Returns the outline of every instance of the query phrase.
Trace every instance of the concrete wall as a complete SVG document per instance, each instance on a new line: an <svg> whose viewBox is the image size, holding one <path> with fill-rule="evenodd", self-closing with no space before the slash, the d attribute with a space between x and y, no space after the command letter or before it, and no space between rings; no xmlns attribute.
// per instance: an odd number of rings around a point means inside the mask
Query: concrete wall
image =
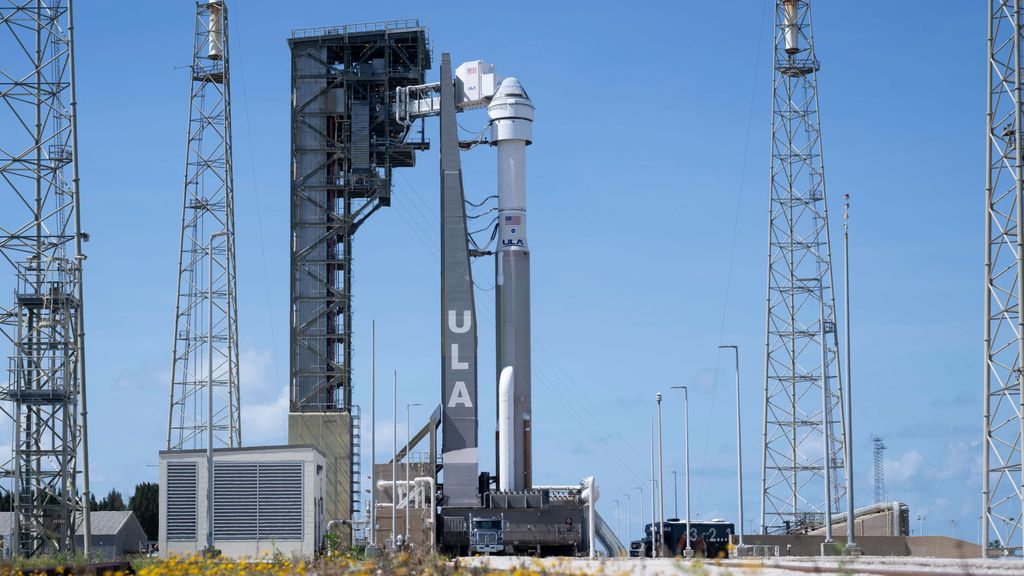
<svg viewBox="0 0 1024 576"><path fill-rule="evenodd" d="M351 478L352 458L351 444L352 422L350 414L338 412L308 412L304 413L290 413L288 419L288 445L314 445L323 453L326 462L325 483L325 506L324 511L326 522L351 520L352 512ZM336 530L340 534L341 542L351 542L351 526L338 524Z"/></svg>
<svg viewBox="0 0 1024 576"><path fill-rule="evenodd" d="M980 558L981 550L979 545L951 538L938 536L858 536L855 541L865 556L917 556L943 558ZM779 545L779 556L819 556L825 536L809 535L744 535L744 544L749 545ZM839 550L846 545L846 537L834 537L834 544ZM734 544L737 538L733 536Z"/></svg>
<svg viewBox="0 0 1024 576"><path fill-rule="evenodd" d="M205 450L165 451L160 453L160 506L159 511L160 533L159 547L161 557L199 555L206 546L206 537L208 526L207 503L207 465ZM311 446L279 446L266 447L223 449L214 450L214 462L292 462L299 461L303 462L302 540L236 540L224 541L215 540L214 545L224 556L232 558L255 558L278 551L290 556L313 557L319 548L326 524L323 515L325 489L324 484L325 458L317 449ZM190 460L196 462L198 479L197 502L197 535L194 541L167 541L167 462L172 460Z"/></svg>

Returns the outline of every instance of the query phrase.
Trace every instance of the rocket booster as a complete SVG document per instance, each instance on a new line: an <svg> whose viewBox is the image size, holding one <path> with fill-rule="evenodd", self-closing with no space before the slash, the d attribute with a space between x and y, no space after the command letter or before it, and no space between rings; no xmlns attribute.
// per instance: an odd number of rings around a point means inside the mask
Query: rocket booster
<svg viewBox="0 0 1024 576"><path fill-rule="evenodd" d="M528 490L532 484L531 434L530 284L529 249L527 239L525 170L525 148L532 140L533 104L517 79L511 76L503 81L488 106L491 131L491 145L496 147L498 160L498 245L496 251L496 315L497 321L496 382L500 381L501 373L510 366L513 370L505 377L513 379L509 387L514 390L511 406L511 442L504 444L513 447L515 454L505 459L507 471L498 463L498 473L502 487L509 490Z"/></svg>

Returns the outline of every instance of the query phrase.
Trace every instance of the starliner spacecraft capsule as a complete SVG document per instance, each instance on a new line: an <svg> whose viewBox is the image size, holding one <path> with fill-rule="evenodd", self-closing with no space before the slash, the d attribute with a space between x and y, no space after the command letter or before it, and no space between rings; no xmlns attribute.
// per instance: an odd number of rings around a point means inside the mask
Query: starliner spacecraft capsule
<svg viewBox="0 0 1024 576"><path fill-rule="evenodd" d="M532 140L533 104L517 78L510 77L503 80L487 108L491 130L491 144L497 148L498 166L498 244L496 252L496 316L497 320L496 351L496 382L500 381L502 373L508 366L514 369L505 377L513 379L507 386L514 391L511 405L511 439L498 439L501 444L509 442L514 453L506 459L508 470L498 469L501 487L507 490L529 490L532 485L531 446L530 271L526 215L525 148Z"/></svg>

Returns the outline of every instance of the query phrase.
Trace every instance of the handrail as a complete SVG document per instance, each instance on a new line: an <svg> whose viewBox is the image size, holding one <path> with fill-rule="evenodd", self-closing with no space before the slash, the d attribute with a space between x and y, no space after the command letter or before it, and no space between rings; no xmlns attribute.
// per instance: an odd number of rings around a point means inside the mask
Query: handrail
<svg viewBox="0 0 1024 576"><path fill-rule="evenodd" d="M401 19L397 20L378 21L327 27L316 27L293 29L291 38L305 38L318 36L339 35L360 32L368 32L398 30L420 28L419 19Z"/></svg>

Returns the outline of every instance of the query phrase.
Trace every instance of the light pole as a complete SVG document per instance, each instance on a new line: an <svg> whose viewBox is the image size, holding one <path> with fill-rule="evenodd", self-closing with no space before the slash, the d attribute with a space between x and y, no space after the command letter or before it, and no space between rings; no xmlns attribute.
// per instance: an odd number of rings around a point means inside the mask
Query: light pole
<svg viewBox="0 0 1024 576"><path fill-rule="evenodd" d="M848 537L846 546L847 550L856 549L855 540L855 526L853 452L852 410L851 349L849 259L848 224L849 214L849 194L845 194L844 229L843 233L844 243L845 318L846 336L846 390L845 399L846 403L845 434L845 474L847 485L847 529Z"/></svg>
<svg viewBox="0 0 1024 576"><path fill-rule="evenodd" d="M421 403L408 403L406 407L407 409L407 418L406 422L407 442L405 450L404 466L405 470L405 491L406 495L405 504L405 519L404 542L408 546L410 530L409 531L410 517L410 495L411 493L409 481L410 481L409 474L411 444L410 425L410 407L421 406Z"/></svg>
<svg viewBox="0 0 1024 576"><path fill-rule="evenodd" d="M631 502L630 493L628 492L624 494L627 502L626 505L627 518L626 525L626 543L627 551L629 548L629 544L631 521Z"/></svg>
<svg viewBox="0 0 1024 576"><path fill-rule="evenodd" d="M654 421L652 417L650 424L650 474L651 488L652 510L651 514L652 518L651 545L653 558L659 557L657 538L658 523L657 502L657 489L658 485L655 473L655 446Z"/></svg>
<svg viewBox="0 0 1024 576"><path fill-rule="evenodd" d="M685 550L684 554L688 556L692 554L691 544L690 515L690 492L689 487L690 483L689 464L689 450L688 446L689 442L688 390L687 386L673 386L672 389L682 389L684 396L684 481L685 503L686 527L686 533Z"/></svg>
<svg viewBox="0 0 1024 576"><path fill-rule="evenodd" d="M644 506L644 494L642 485L633 488L639 491L640 499L639 497L640 519L640 526L641 532L640 537L641 541L644 538L646 526L645 527Z"/></svg>
<svg viewBox="0 0 1024 576"><path fill-rule="evenodd" d="M376 471L375 467L376 457L376 445L375 441L376 423L376 395L375 344L376 340L375 319L373 319L371 327L371 419L370 427L371 459L371 473L370 478L371 482L370 499L371 504L370 519L369 548L376 550L376 523L377 517L376 494Z"/></svg>
<svg viewBox="0 0 1024 576"><path fill-rule="evenodd" d="M214 547L214 526L213 522L214 508L214 470L213 447L214 438L213 429L213 391L214 382L213 357L213 335L214 331L213 322L214 297L213 292L214 261L213 252L214 238L227 236L227 231L220 231L210 235L207 255L209 263L207 304L208 308L208 330L207 343L208 353L207 404L207 492L206 497L207 542L208 552L212 554ZM229 348L232 343L228 342Z"/></svg>
<svg viewBox="0 0 1024 576"><path fill-rule="evenodd" d="M737 345L720 345L719 349L732 349L735 354L735 376L736 398L736 430L737 452L737 462L738 472L737 476L738 490L737 494L738 498L739 526L738 545L740 547L744 546L743 535L744 527L743 484L741 416L741 401L739 367L739 353Z"/></svg>
<svg viewBox="0 0 1024 576"><path fill-rule="evenodd" d="M613 503L614 503L616 507L615 520L615 529L616 539L621 538L620 508L620 499L613 499Z"/></svg>
<svg viewBox="0 0 1024 576"><path fill-rule="evenodd" d="M679 518L678 507L678 481L677 470L673 470L672 473L673 477L674 489L674 517L678 519Z"/></svg>
<svg viewBox="0 0 1024 576"><path fill-rule="evenodd" d="M656 395L658 410L658 477L659 483L658 488L660 529L659 532L659 545L664 551L664 490L663 461L662 424L662 413L661 409L662 395L659 391Z"/></svg>
<svg viewBox="0 0 1024 576"><path fill-rule="evenodd" d="M397 398L397 370L393 370L393 439L392 478L392 495L391 518L391 550L397 549L397 506L398 502L397 483L397 407L398 403Z"/></svg>

